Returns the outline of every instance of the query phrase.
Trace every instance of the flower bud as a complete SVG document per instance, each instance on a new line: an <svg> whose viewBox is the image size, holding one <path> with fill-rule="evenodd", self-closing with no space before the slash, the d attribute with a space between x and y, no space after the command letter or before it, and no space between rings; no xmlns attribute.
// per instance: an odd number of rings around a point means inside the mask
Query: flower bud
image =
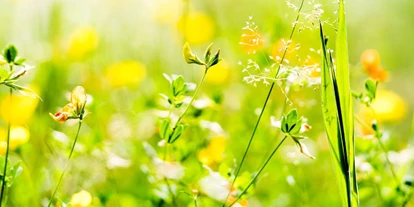
<svg viewBox="0 0 414 207"><path fill-rule="evenodd" d="M193 63L201 65L204 65L198 57L192 52L190 47L188 43L185 43L184 47L183 45L183 51L182 49L183 56L185 60L188 64L193 64Z"/></svg>
<svg viewBox="0 0 414 207"><path fill-rule="evenodd" d="M75 109L75 112L79 115L81 114L83 110L85 105L86 105L87 97L85 89L81 86L77 86L72 90L71 94L71 98L70 100L73 105Z"/></svg>

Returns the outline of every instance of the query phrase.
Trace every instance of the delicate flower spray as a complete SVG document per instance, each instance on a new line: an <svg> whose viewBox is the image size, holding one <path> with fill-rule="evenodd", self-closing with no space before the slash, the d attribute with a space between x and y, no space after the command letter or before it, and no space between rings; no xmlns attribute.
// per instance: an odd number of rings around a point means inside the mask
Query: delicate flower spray
<svg viewBox="0 0 414 207"><path fill-rule="evenodd" d="M49 201L48 207L52 205L54 198L59 187L61 183L68 166L70 160L72 156L79 134L82 124L83 120L88 113L85 110L87 99L87 95L85 89L81 86L76 86L72 91L70 95L70 102L66 105L58 112L54 114L50 113L50 116L59 123L63 123L69 119L76 119L79 121L77 130L75 138L73 143L66 163L57 184Z"/></svg>
<svg viewBox="0 0 414 207"><path fill-rule="evenodd" d="M0 56L0 84L10 88L9 95L10 99L9 103L12 105L13 90L19 91L22 94L34 98L39 98L31 89L21 86L17 84L18 80L30 70L35 67L25 64L26 59L18 56L18 50L14 45L10 45L5 48ZM0 207L2 206L5 196L6 186L10 187L14 178L19 174L17 170L21 171L20 166L18 165L10 167L8 166L10 145L11 125L12 114L9 114L9 118L7 130L6 151L4 161L4 165L2 177L1 181L2 181L0 196ZM11 176L7 175L7 171L11 171ZM8 67L9 70L5 69Z"/></svg>
<svg viewBox="0 0 414 207"><path fill-rule="evenodd" d="M310 64L309 55L305 60L301 60L297 54L297 62L304 62L305 66L291 66L291 62L287 59L288 53L292 53L300 48L300 44L294 45L292 39L295 33L307 29L314 29L315 25L323 12L321 5L311 1L306 2L313 8L306 12L302 11L305 1L300 1L299 7L287 0L288 7L292 9L296 14L296 18L292 24L292 28L289 36L287 40L282 39L280 49L277 50L275 56L269 56L270 60L269 62L265 56L266 61L270 66L264 68L254 60L248 59L246 63L239 61L239 63L243 68L242 72L247 75L242 79L247 83L256 86L258 82L270 87L247 145L239 164L235 170L231 184L229 189L233 189L250 148L263 115L274 88L277 85L285 96L286 100L282 109L283 114L287 102L291 106L294 104L289 100L288 95L291 86L299 85L300 87L318 85L321 77L313 76L319 69L317 64ZM305 137L300 135L303 119L298 116L295 108L286 115L282 115L282 125L279 127L285 135L247 186L240 192L235 192L234 196L229 193L222 206L232 206L244 195L260 174L286 138L291 137L298 146L301 153L313 159L315 158L308 152L306 146L300 141ZM263 39L258 33L258 28L250 16L244 28L243 26L244 33L242 37L242 41L248 39L248 42L239 42L245 48L249 48L248 54L257 54L257 50L263 45ZM300 17L304 18L304 21L299 21ZM237 198L230 200L231 196ZM269 63L271 61L275 62L272 64ZM263 55L266 54L262 51Z"/></svg>

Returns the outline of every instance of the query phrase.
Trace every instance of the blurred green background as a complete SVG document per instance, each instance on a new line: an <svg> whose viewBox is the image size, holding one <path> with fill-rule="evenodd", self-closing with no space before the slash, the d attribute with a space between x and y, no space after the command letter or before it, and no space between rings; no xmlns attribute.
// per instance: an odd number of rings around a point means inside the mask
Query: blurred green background
<svg viewBox="0 0 414 207"><path fill-rule="evenodd" d="M165 108L158 93L167 93L170 87L162 74L182 74L186 81L197 83L202 75L202 68L186 64L182 57L181 50L184 43L189 42L196 53L201 54L211 41L215 48L221 48L222 63L213 68L198 98L213 102L206 107L196 110L193 125L182 140L177 141L177 155L189 151L192 159L184 164L188 186L197 186L197 180L208 173L200 164L200 150L207 146L212 137L223 134L226 138L224 153L219 162L210 167L217 171L221 163L231 166L240 160L268 90L264 85L252 86L243 82L242 67L236 63L252 58L264 66L266 57L273 54L281 38L287 39L296 13L282 0L219 0L202 1L180 0L1 0L0 5L0 47L13 43L19 50L19 55L28 58L27 64L37 66L20 81L37 92L44 101L18 96L10 106L7 101L8 88L0 88L1 117L0 132L4 141L8 112L12 112L13 127L23 129L23 144L17 144L11 155L13 161L22 160L23 174L17 178L9 192L8 206L45 206L62 170L76 129L76 123L57 124L49 116L67 103L67 95L74 86L83 85L91 98L87 107L91 113L85 121L75 153L58 195L64 202L69 202L73 194L86 189L93 197L91 206L158 206L161 200L154 191L158 185L150 180L146 170L152 161L144 150L142 143L147 140L160 154L164 150L156 144L161 140L157 132L158 113ZM352 88L362 92L364 79L368 77L359 59L364 50L372 48L378 51L381 57L381 65L389 74L388 81L379 85L382 95L377 104L379 120L385 131L384 141L401 180L413 175L414 137L412 81L414 77L414 63L412 59L414 40L414 2L409 0L391 1L346 1ZM321 115L319 87L291 89L289 96L293 104L285 109L298 108L299 113L308 118L308 123L313 127L305 141L310 151L317 159L311 160L301 155L292 140L285 143L260 179L254 193L249 195L249 206L341 206ZM394 206L398 200L389 171L375 140L361 137L365 134L356 123L357 149L361 163L369 163L373 170L360 173L361 206ZM285 97L279 88L273 94L242 172L254 172L280 139L278 130L270 126L270 116L281 117ZM249 55L239 43L248 17L252 17L265 41L257 55ZM306 56L311 48L319 49L318 29L303 31L294 36L293 42L301 44L300 55ZM324 13L321 18L335 25L336 2L320 0ZM218 133L204 128L198 124L205 120L220 124L224 132ZM191 198L181 196L180 202L191 207ZM213 206L218 204L202 200L200 206ZM355 102L355 113L365 110ZM328 35L334 37L334 29L328 26ZM306 3L304 11L312 10L312 6ZM320 59L313 53L316 63ZM413 200L408 205L414 206Z"/></svg>

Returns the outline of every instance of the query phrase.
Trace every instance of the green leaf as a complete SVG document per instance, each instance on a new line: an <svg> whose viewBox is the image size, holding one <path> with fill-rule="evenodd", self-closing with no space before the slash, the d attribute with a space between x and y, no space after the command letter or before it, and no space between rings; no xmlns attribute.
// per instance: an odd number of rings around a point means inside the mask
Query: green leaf
<svg viewBox="0 0 414 207"><path fill-rule="evenodd" d="M0 82L2 82L6 80L9 76L9 72L5 69L1 68L0 71Z"/></svg>
<svg viewBox="0 0 414 207"><path fill-rule="evenodd" d="M172 85L172 93L174 97L176 97L180 95L183 95L186 91L187 85L185 84L183 76L179 75L181 76L177 76L174 80L173 78Z"/></svg>
<svg viewBox="0 0 414 207"><path fill-rule="evenodd" d="M220 49L218 49L218 50L214 57L208 62L207 67L208 68L209 68L217 64L221 61L220 56Z"/></svg>
<svg viewBox="0 0 414 207"><path fill-rule="evenodd" d="M173 131L173 132L170 137L168 141L169 144L173 143L180 137L187 127L186 125L178 125Z"/></svg>
<svg viewBox="0 0 414 207"><path fill-rule="evenodd" d="M365 90L368 98L372 101L375 99L376 95L376 93L378 82L371 79L367 79L365 82Z"/></svg>
<svg viewBox="0 0 414 207"><path fill-rule="evenodd" d="M350 206L358 206L359 204L358 188L357 186L355 164L355 154L354 131L354 117L353 106L350 87L350 82L349 67L347 35L347 30L344 4L344 0L340 0L339 4L338 19L338 30L336 42L336 69L338 84L338 90L340 97L340 109L342 110L343 134L343 138L345 139L346 147L348 155L349 171L350 188L348 192L348 200L350 200Z"/></svg>
<svg viewBox="0 0 414 207"><path fill-rule="evenodd" d="M211 51L213 43L211 43L206 49L204 55L205 60L203 61L206 63L208 63L210 59L211 53Z"/></svg>
<svg viewBox="0 0 414 207"><path fill-rule="evenodd" d="M18 58L14 63L17 65L22 65L26 60L26 58Z"/></svg>
<svg viewBox="0 0 414 207"><path fill-rule="evenodd" d="M289 127L289 131L290 131L292 126L296 124L298 120L298 114L296 109L292 109L288 114L286 120L286 122Z"/></svg>
<svg viewBox="0 0 414 207"><path fill-rule="evenodd" d="M344 17L343 1L340 1L338 33L336 51L336 68L331 56L326 50L327 39L324 37L322 25L320 23L320 35L322 47L322 67L321 83L322 87L321 99L325 126L332 155L334 159L333 163L335 172L340 190L340 196L344 206L352 207L353 206L358 206L357 186L355 172L353 124L353 114L351 94L349 79L348 56L347 48L346 29Z"/></svg>
<svg viewBox="0 0 414 207"><path fill-rule="evenodd" d="M287 133L289 132L289 126L287 122L287 120L285 116L282 116L281 124L281 128L282 132Z"/></svg>
<svg viewBox="0 0 414 207"><path fill-rule="evenodd" d="M300 128L301 130L303 120L302 119L298 119L300 120L297 120L296 125L295 123L293 127L290 128L292 128L289 132L290 135L296 135L300 133Z"/></svg>
<svg viewBox="0 0 414 207"><path fill-rule="evenodd" d="M168 139L170 135L170 120L168 119L164 119L161 124L160 129L160 134L161 138L166 139Z"/></svg>
<svg viewBox="0 0 414 207"><path fill-rule="evenodd" d="M18 54L18 52L15 46L14 45L11 45L7 46L4 50L4 51L3 55L7 62L9 63L13 63Z"/></svg>

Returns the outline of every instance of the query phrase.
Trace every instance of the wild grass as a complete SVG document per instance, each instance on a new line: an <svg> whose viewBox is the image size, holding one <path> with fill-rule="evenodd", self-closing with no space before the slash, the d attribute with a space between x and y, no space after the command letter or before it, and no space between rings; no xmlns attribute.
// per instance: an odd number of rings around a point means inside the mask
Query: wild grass
<svg viewBox="0 0 414 207"><path fill-rule="evenodd" d="M349 77L348 52L347 34L345 16L344 2L341 0L339 5L338 18L338 30L336 40L336 57L334 63L331 51L327 49L327 45L328 41L324 34L322 24L320 24L320 36L322 47L322 78L321 82L322 108L324 117L324 121L333 159L333 163L339 186L341 198L344 206L358 206L358 190L356 178L355 163L354 129L353 122L353 112L352 101Z"/></svg>

